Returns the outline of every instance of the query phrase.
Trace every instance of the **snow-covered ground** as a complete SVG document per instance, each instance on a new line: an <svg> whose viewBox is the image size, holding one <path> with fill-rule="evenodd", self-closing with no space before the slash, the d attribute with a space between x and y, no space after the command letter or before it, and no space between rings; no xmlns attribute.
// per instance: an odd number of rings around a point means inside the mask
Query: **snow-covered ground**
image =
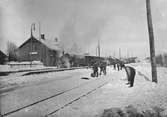
<svg viewBox="0 0 167 117"><path fill-rule="evenodd" d="M120 71L113 70L113 68L108 68L107 76L103 76L104 78L109 79L109 80L108 84L88 95L75 102L61 110L56 113L52 116L65 117L93 117L97 116L102 113L104 109L107 109L113 107L117 107L124 108L129 105L132 105L140 111L151 109L151 108L156 106L165 109L164 113L166 113L167 115L167 68L159 67L158 70L158 84L151 82L151 75L150 64L146 63L139 63L135 64L131 64L131 66L135 67L137 72L135 79L134 87L130 88L125 84L126 82L126 75L124 70ZM7 80L3 79L3 82L9 85L12 84L18 85L35 84L39 82L46 82L49 80L51 81L54 77L59 78L59 76L62 76L66 74L57 73L47 73L46 77L45 75L43 75L45 74L20 77L16 77L12 80ZM80 77L84 76L89 77L90 70L89 68L87 73L86 69L84 70L86 74L80 74L78 78L80 79ZM74 73L75 71L70 72L68 70L67 74ZM50 79L46 79L47 76Z"/></svg>
<svg viewBox="0 0 167 117"><path fill-rule="evenodd" d="M99 90L87 96L76 102L64 109L55 114L56 116L61 117L91 117L99 117L100 114L106 109L114 107L118 107L123 109L129 105L132 105L140 112L147 110L152 110L153 107L157 107L165 109L164 114L167 114L167 68L158 68L158 84L151 82L150 68L149 64L145 63L140 63L138 64L132 65L135 66L136 70L141 72L146 76L144 77L139 74L137 74L135 80L135 84L133 88L129 88L124 84L126 83L124 75L125 75L125 71L114 71L110 77L108 78L111 78L110 82ZM145 77L149 78L149 81L145 79Z"/></svg>
<svg viewBox="0 0 167 117"><path fill-rule="evenodd" d="M62 80L66 78L67 77L74 77L72 76L76 75L80 76L82 72L82 76L84 76L86 70L86 73L92 71L89 69L77 69L75 70L66 71L60 72L51 72L43 74L38 74L23 76L20 75L21 73L12 74L7 76L0 76L0 82L1 86L0 87L0 92L1 90L12 89L19 86L20 87L24 86L28 86L42 83L43 85L46 82L54 81L55 79L58 80ZM3 93L2 95L4 95Z"/></svg>
<svg viewBox="0 0 167 117"><path fill-rule="evenodd" d="M19 71L22 70L20 71L26 70L30 70L39 69L48 68L44 66L43 63L42 63L39 61L33 61L31 62L10 62L5 65L0 65L0 72L8 72L15 71Z"/></svg>

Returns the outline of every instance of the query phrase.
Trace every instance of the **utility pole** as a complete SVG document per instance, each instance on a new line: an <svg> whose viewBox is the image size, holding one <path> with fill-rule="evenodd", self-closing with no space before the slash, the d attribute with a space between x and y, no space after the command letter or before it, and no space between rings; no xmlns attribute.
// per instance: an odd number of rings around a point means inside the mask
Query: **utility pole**
<svg viewBox="0 0 167 117"><path fill-rule="evenodd" d="M124 58L128 58L129 54L127 47L126 49L126 57Z"/></svg>
<svg viewBox="0 0 167 117"><path fill-rule="evenodd" d="M33 27L34 23L32 23L31 26L31 31L30 44L29 56L30 62L30 68L32 65L32 56L31 58L32 54L31 56L32 52L32 44L33 32Z"/></svg>
<svg viewBox="0 0 167 117"><path fill-rule="evenodd" d="M42 55L44 53L42 47L41 43L39 46L40 50L39 55L38 53L40 61L42 62L43 61L42 58L43 60ZM41 41L41 25L40 21L38 22L39 28L39 41ZM45 58L46 58L46 57L45 56Z"/></svg>
<svg viewBox="0 0 167 117"><path fill-rule="evenodd" d="M119 59L121 59L121 49L119 47Z"/></svg>
<svg viewBox="0 0 167 117"><path fill-rule="evenodd" d="M100 40L98 38L98 55L100 59Z"/></svg>
<svg viewBox="0 0 167 117"><path fill-rule="evenodd" d="M30 68L32 66L32 62L33 60L32 56L33 48L33 40L32 42L33 34L33 29L35 32L35 23L32 23L31 26L31 35L30 40L31 38L30 43L30 50L29 54L31 55L29 55L31 63L30 64Z"/></svg>
<svg viewBox="0 0 167 117"><path fill-rule="evenodd" d="M39 24L39 40L41 40L41 27L40 22L38 22Z"/></svg>
<svg viewBox="0 0 167 117"><path fill-rule="evenodd" d="M98 56L98 47L96 45L96 56Z"/></svg>
<svg viewBox="0 0 167 117"><path fill-rule="evenodd" d="M156 82L158 82L157 79L157 74L156 63L155 52L154 41L153 26L152 22L151 9L150 0L146 0L146 4L147 16L148 28L149 36L150 50L150 55L151 63L152 77L152 82L158 83Z"/></svg>
<svg viewBox="0 0 167 117"><path fill-rule="evenodd" d="M113 57L115 57L115 50L113 53Z"/></svg>

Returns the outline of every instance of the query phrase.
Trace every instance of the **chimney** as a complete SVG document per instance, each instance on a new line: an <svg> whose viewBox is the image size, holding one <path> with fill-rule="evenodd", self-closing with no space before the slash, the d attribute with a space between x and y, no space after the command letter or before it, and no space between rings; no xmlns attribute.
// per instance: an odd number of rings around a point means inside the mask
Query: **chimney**
<svg viewBox="0 0 167 117"><path fill-rule="evenodd" d="M58 38L56 36L55 41L56 42L58 42Z"/></svg>
<svg viewBox="0 0 167 117"><path fill-rule="evenodd" d="M43 34L41 34L41 39L45 40L45 35Z"/></svg>

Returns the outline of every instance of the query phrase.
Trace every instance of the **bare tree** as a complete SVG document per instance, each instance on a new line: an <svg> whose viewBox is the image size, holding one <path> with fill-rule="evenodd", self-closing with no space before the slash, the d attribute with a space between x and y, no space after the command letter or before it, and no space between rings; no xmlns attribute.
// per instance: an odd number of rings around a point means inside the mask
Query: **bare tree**
<svg viewBox="0 0 167 117"><path fill-rule="evenodd" d="M7 54L9 58L9 61L16 61L17 60L16 53L17 46L14 44L16 43L10 42L8 40L7 45Z"/></svg>

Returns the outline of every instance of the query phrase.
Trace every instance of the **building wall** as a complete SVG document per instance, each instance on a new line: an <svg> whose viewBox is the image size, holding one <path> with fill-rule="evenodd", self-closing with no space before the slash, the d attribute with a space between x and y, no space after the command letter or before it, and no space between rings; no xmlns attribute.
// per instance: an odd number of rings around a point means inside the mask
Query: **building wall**
<svg viewBox="0 0 167 117"><path fill-rule="evenodd" d="M17 49L16 53L18 61L34 61L32 60L36 61L40 61L40 57L41 59L39 52L40 54L40 48L41 44L37 42L32 40L32 41L27 42L25 45ZM36 51L36 54L31 54L34 53L35 53Z"/></svg>
<svg viewBox="0 0 167 117"><path fill-rule="evenodd" d="M3 53L0 51L0 64L4 64L7 60L7 56Z"/></svg>
<svg viewBox="0 0 167 117"><path fill-rule="evenodd" d="M42 63L46 66L53 66L57 65L58 58L57 53L55 50L52 50L47 47L42 43L38 41L34 40L32 40L26 43L16 51L16 53L18 61L39 61L44 62Z"/></svg>

